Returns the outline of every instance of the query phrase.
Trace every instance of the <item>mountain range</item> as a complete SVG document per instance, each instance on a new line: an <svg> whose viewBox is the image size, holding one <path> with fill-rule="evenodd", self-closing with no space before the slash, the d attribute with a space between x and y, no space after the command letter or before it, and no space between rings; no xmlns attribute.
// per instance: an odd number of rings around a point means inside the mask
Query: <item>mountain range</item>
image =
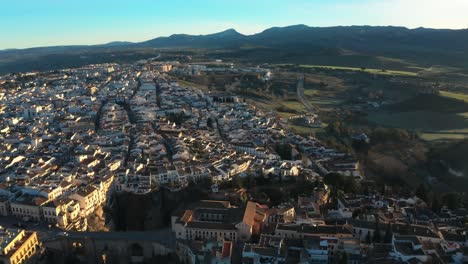
<svg viewBox="0 0 468 264"><path fill-rule="evenodd" d="M304 25L295 25L286 27L274 27L252 35L244 35L232 29L217 33L205 35L197 35L177 34L166 37L160 37L139 43L123 42L115 42L99 45L89 45L44 47L25 49L13 49L0 51L0 71L8 70L8 65L14 66L19 63L34 60L68 54L92 54L102 52L126 52L147 49L204 49L210 52L217 51L219 56L236 57L247 59L251 57L253 61L276 62L291 62L317 64L322 63L329 57L333 63L344 64L366 64L381 63L381 58L388 58L387 62L403 61L405 63L422 66L443 65L468 69L468 29L458 30L418 28L414 29L390 26L384 27L362 26L312 27Z"/></svg>

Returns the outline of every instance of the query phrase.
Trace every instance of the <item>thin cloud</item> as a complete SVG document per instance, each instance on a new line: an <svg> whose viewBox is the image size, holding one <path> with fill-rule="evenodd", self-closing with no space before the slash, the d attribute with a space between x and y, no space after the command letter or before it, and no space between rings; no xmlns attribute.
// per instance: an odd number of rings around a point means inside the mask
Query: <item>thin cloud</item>
<svg viewBox="0 0 468 264"><path fill-rule="evenodd" d="M360 13L363 18L368 20L370 25L399 25L411 28L421 27L436 28L444 28L457 29L468 28L468 19L466 13L468 10L468 1L466 0L374 0L368 0L357 3L339 3L334 5L337 10L345 10L348 12Z"/></svg>

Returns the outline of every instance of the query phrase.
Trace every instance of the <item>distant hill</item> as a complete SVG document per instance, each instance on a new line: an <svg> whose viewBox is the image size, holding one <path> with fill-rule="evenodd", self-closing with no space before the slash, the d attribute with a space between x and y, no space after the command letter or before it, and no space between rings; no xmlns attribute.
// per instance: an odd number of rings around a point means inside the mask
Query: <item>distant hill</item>
<svg viewBox="0 0 468 264"><path fill-rule="evenodd" d="M468 30L445 30L420 28L416 29L409 29L402 27L390 27L353 26L347 27L310 27L303 25L285 27L274 27L257 34L246 36L239 33L233 29L214 34L197 36L191 35L173 35L169 37L162 37L153 39L139 44L162 48L177 47L213 47L224 48L228 46L233 47L252 46L275 47L288 47L307 46L333 48L367 52L373 51L378 52L389 50L394 51L408 48L429 51L443 51L449 47L451 51L458 52L468 51Z"/></svg>
<svg viewBox="0 0 468 264"><path fill-rule="evenodd" d="M361 26L339 27L310 27L303 25L276 27L268 29L260 33L248 36L243 35L231 29L220 33L202 36L182 35L175 35L165 38L157 38L137 45L149 46L159 48L233 48L254 47L266 49L271 49L281 54L301 57L310 55L337 56L382 56L407 60L416 63L430 66L435 64L450 65L458 67L468 67L468 30L447 30L419 28L415 29L409 29L402 27L381 27Z"/></svg>
<svg viewBox="0 0 468 264"><path fill-rule="evenodd" d="M406 65L418 65L423 66L442 65L460 68L468 69L468 30L452 30L419 28L415 29L409 29L402 27L382 27L360 26L336 27L311 27L304 25L297 25L285 27L274 27L253 35L243 35L232 29L217 33L205 35L196 35L178 34L167 37L160 37L139 43L121 42L112 42L104 45L47 47L18 50L8 50L0 51L0 72L8 71L10 63L15 65L34 56L45 56L53 54L84 53L107 51L118 52L122 50L135 50L149 48L206 49L213 52L219 57L250 60L255 62L324 64L329 65L375 67L398 67ZM28 70L27 63L21 66ZM35 69L31 66L29 70Z"/></svg>
<svg viewBox="0 0 468 264"><path fill-rule="evenodd" d="M241 46L247 41L248 37L239 33L235 29L230 29L225 31L217 33L206 35L196 35L178 34L172 35L168 37L161 37L140 43L136 44L136 46L152 47L163 48L175 48L173 47L182 48L236 48Z"/></svg>

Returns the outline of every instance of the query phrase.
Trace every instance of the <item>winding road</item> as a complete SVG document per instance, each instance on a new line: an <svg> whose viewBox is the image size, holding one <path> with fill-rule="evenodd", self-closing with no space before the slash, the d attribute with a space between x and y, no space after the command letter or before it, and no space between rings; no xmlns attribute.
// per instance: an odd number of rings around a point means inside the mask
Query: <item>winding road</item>
<svg viewBox="0 0 468 264"><path fill-rule="evenodd" d="M299 77L299 78L297 86L297 95L298 99L305 107L309 114L314 114L315 111L313 106L311 105L309 101L305 99L304 94L304 81L305 77L303 75Z"/></svg>

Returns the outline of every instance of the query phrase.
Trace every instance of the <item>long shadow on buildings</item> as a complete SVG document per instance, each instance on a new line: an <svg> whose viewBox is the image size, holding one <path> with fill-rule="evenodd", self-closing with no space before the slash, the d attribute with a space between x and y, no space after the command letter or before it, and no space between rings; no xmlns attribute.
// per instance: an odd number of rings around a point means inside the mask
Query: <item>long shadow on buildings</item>
<svg viewBox="0 0 468 264"><path fill-rule="evenodd" d="M172 192L164 188L159 188L161 190L146 194L123 193L115 194L112 209L112 217L116 231L139 231L154 230L169 227L172 214L191 203L207 198L207 194L202 190L195 188L189 188L176 192Z"/></svg>

